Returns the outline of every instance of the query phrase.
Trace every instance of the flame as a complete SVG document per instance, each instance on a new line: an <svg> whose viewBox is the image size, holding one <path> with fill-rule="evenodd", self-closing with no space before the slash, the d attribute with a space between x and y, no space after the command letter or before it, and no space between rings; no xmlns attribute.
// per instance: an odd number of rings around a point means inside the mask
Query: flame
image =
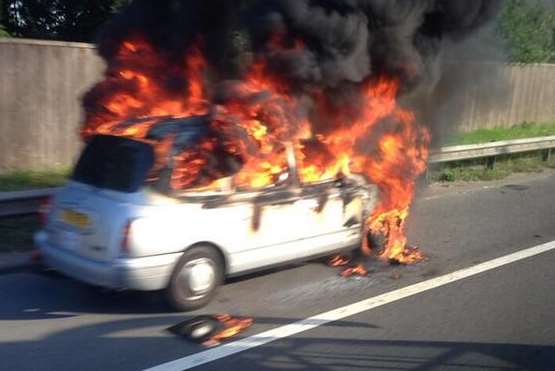
<svg viewBox="0 0 555 371"><path fill-rule="evenodd" d="M224 99L217 100L209 93L207 77L209 68L202 51L201 43L190 48L184 60L177 62L159 51L144 39L136 38L124 42L107 72L107 78L92 90L82 135L85 139L95 134L120 135L146 141L146 133L159 121L152 117L166 116L179 118L210 114L210 125L215 131L226 134L222 144L212 137L175 155L171 186L176 189L196 188L206 189L218 184L219 174L210 172L209 166L211 155L218 150L241 159L243 163L235 177L238 188L264 188L278 181L287 167L287 157L284 142L293 142L298 161L298 176L302 183L318 182L353 173L361 174L379 187L380 203L365 223L365 231L386 236L380 258L405 264L418 261L423 257L419 251L406 247L405 224L414 195L415 179L426 170L430 135L427 129L416 122L415 115L397 103L401 82L393 76L373 77L353 88L353 102L335 102L326 91L316 87L309 91L297 92L287 80L273 73L264 57L255 60L241 80L225 88L230 94ZM285 50L289 53L303 52L304 40L287 41L278 33L268 42L268 56L274 50ZM156 162L150 178L154 180L166 157L173 137L155 143ZM362 249L367 255L379 249L364 242ZM307 115L305 103L301 97L312 99L311 113ZM176 77L182 84L170 84L166 76ZM120 122L137 118L125 126Z"/></svg>
<svg viewBox="0 0 555 371"><path fill-rule="evenodd" d="M349 267L341 271L340 274L341 276L346 278L348 277L357 276L364 277L368 276L368 272L366 268L361 264L358 264L352 267Z"/></svg>
<svg viewBox="0 0 555 371"><path fill-rule="evenodd" d="M351 260L347 257L340 255L336 255L329 258L328 263L329 266L332 267L338 267L347 265L350 261Z"/></svg>
<svg viewBox="0 0 555 371"><path fill-rule="evenodd" d="M178 68L183 71L183 80L189 82L176 97L168 93L163 81L159 75L159 71L166 71L176 68L174 63L162 57L150 44L143 40L138 39L123 42L112 66L108 70L106 79L94 87L92 94L100 96L95 102L95 107L87 109L86 122L81 132L81 136L85 139L96 134L107 134L127 136L140 139L144 137L148 130L156 121L154 120L132 126L123 131L117 127L119 123L130 118L164 116L184 117L208 113L208 106L204 86L205 61L200 49L196 46L191 47L184 63Z"/></svg>
<svg viewBox="0 0 555 371"><path fill-rule="evenodd" d="M247 317L243 318L239 318L233 317L228 314L223 314L213 316L224 325L224 329L213 335L207 340L202 344L208 347L219 345L223 341L240 333L244 331L251 326L254 322L252 318Z"/></svg>

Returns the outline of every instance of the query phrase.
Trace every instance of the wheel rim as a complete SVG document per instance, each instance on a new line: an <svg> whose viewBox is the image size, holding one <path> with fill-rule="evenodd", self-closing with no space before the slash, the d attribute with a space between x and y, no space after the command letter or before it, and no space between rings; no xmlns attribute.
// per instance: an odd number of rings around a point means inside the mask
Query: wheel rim
<svg viewBox="0 0 555 371"><path fill-rule="evenodd" d="M211 260L207 258L199 258L187 262L183 267L178 277L180 286L185 294L186 300L194 300L203 297L212 290L215 285L216 273L215 263Z"/></svg>

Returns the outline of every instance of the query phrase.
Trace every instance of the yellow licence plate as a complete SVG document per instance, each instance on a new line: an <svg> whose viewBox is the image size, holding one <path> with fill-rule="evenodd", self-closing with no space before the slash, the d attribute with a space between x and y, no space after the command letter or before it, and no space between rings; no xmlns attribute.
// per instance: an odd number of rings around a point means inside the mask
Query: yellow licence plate
<svg viewBox="0 0 555 371"><path fill-rule="evenodd" d="M89 227L90 223L90 219L88 215L78 212L72 210L64 209L62 213L61 219L66 223L82 229Z"/></svg>

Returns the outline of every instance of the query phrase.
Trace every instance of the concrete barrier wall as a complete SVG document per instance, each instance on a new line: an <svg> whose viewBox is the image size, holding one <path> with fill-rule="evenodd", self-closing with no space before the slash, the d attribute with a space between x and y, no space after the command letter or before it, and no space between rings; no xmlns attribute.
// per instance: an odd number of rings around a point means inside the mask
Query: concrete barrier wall
<svg viewBox="0 0 555 371"><path fill-rule="evenodd" d="M37 169L69 165L73 163L80 147L78 132L83 115L80 100L83 94L96 82L102 78L104 64L90 44L12 39L0 39L0 172L17 169ZM459 81L466 81L459 89L454 100L445 106L446 114L452 116L451 111L457 110L456 125L448 130L469 131L479 128L508 127L526 121L555 122L555 65L478 64L451 67L450 73L459 75ZM448 84L449 96L457 86Z"/></svg>
<svg viewBox="0 0 555 371"><path fill-rule="evenodd" d="M81 97L102 75L104 67L102 60L96 54L94 47L89 44L13 39L0 39L0 171L19 169L37 169L71 165L80 147L78 132L79 125L82 120Z"/></svg>

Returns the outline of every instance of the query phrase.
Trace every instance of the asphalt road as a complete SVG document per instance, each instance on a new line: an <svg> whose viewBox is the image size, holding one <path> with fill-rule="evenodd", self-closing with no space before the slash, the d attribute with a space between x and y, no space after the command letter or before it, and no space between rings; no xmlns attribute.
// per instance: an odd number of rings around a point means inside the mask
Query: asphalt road
<svg viewBox="0 0 555 371"><path fill-rule="evenodd" d="M363 279L345 279L319 262L293 266L236 280L223 287L215 301L204 309L190 314L169 313L159 296L132 292L104 293L58 275L15 272L0 275L0 370L137 370L155 366L205 350L166 332L167 327L199 313L229 313L254 317L256 323L242 336L246 337L330 310L347 305L550 241L555 240L555 174L548 174L516 177L503 182L444 187L434 186L421 192L412 212L409 234L411 242L420 246L428 257L427 261L409 267L390 266L377 262L368 262L370 276ZM549 252L507 265L367 311L206 364L197 369L212 370L363 370L555 370L555 298L553 294L555 252Z"/></svg>

